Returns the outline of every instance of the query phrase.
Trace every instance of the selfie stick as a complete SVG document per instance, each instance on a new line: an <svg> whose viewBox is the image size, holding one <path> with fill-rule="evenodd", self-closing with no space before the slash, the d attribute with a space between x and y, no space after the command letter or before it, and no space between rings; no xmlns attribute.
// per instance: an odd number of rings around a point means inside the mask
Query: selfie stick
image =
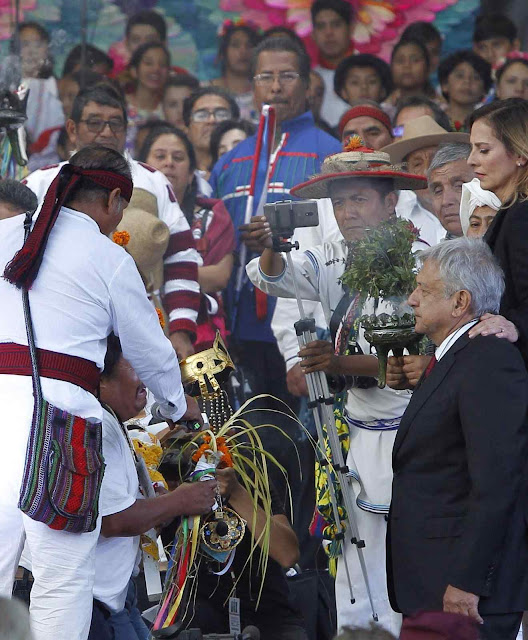
<svg viewBox="0 0 528 640"><path fill-rule="evenodd" d="M378 622L378 616L375 610L363 552L366 543L360 537L354 513L355 508L349 470L345 463L335 423L333 407L334 399L330 393L326 376L322 370L306 374L309 397L308 407L313 411L317 433L321 467L330 465L324 447L323 425L326 425L331 455L331 464L341 488L341 493L347 515L346 520L346 529L350 534L350 542L356 546L363 577L374 620ZM286 240L293 235L293 229L285 234L281 233L285 241L273 236L273 249L277 252L285 252L288 268L292 276L300 318L294 325L300 349L317 339L315 331L315 320L306 316L298 287L291 253L292 249L299 249L299 243ZM332 510L337 529L339 529L342 518L339 513L337 496L329 471L326 475ZM351 604L355 602L351 577L347 559L343 545L342 557L345 568L350 594ZM344 542L346 532L337 530L335 538Z"/></svg>

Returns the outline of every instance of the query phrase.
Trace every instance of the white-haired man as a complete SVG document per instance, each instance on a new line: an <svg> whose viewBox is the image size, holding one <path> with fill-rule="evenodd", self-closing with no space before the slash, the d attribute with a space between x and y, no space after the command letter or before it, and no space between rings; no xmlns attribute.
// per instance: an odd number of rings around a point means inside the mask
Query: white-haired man
<svg viewBox="0 0 528 640"><path fill-rule="evenodd" d="M387 539L387 564L389 593L393 608L408 616L420 610L442 610L470 616L482 625L481 635L484 640L514 640L528 604L528 540L526 533L524 497L528 488L528 475L525 462L528 440L526 417L528 405L528 376L519 350L506 340L480 335L470 340L468 333L484 313L497 313L504 288L503 275L488 246L479 240L460 238L431 247L421 254L422 267L417 277L417 286L408 300L416 315L416 331L427 335L436 346L436 354L415 389L400 425L393 451L393 487Z"/></svg>

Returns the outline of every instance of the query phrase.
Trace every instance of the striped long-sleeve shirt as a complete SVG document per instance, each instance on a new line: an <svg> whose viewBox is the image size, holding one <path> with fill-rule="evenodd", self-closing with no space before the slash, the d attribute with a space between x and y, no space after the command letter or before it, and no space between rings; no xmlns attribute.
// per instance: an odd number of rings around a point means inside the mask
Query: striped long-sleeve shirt
<svg viewBox="0 0 528 640"><path fill-rule="evenodd" d="M178 204L170 183L162 173L143 163L127 158L130 164L134 188L144 189L156 197L159 217L169 228L170 238L168 247L164 257L164 284L163 299L165 310L169 318L169 332L187 331L194 341L196 333L196 323L200 300L200 293L197 277L197 270L201 262L190 228L185 217ZM24 182L37 195L40 205L51 183L60 170L63 163L43 168L32 173Z"/></svg>

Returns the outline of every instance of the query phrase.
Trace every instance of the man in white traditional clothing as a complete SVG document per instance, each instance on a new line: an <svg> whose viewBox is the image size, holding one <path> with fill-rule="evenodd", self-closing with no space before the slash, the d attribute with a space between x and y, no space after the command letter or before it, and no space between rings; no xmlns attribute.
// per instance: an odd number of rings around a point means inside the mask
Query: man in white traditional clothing
<svg viewBox="0 0 528 640"><path fill-rule="evenodd" d="M30 232L31 215L18 215L1 221L0 278L0 400L3 433L0 460L0 595L10 596L15 572L25 540L31 554L34 580L30 611L36 640L86 640L90 626L96 547L101 521L98 512L98 494L102 477L101 436L102 409L96 395L106 350L107 336L113 331L121 340L123 353L160 403L160 410L168 420L199 419L198 405L184 395L176 354L165 336L132 258L106 236L118 225L132 193L131 169L121 153L101 146L92 146L77 153L54 180ZM39 375L32 374L36 388L40 379L42 401L33 391L28 325L23 302L23 291L28 294ZM212 506L216 482L212 480L204 489Z"/></svg>
<svg viewBox="0 0 528 640"><path fill-rule="evenodd" d="M120 93L109 84L102 83L85 89L78 94L73 104L71 117L66 121L66 128L71 142L78 151L91 144L99 144L124 154L130 166L135 191L141 189L153 195L156 200L158 217L166 224L170 232L169 244L164 256L164 283L161 295L164 308L169 320L168 327L169 336L180 360L194 353L193 342L196 335L196 322L200 300L199 286L197 280L197 269L202 260L196 250L194 240L187 221L178 203L170 183L162 173L147 165L133 159L124 152L127 128L127 116L126 105ZM50 185L64 163L42 168L29 175L24 182L37 196L41 204Z"/></svg>
<svg viewBox="0 0 528 640"><path fill-rule="evenodd" d="M361 147L356 150L332 155L323 162L321 174L309 181L292 188L291 193L303 198L330 198L343 239L323 244L292 256L301 299L321 301L329 327L341 322L335 338L336 348L328 341L315 341L302 348L299 353L305 373L323 371L337 377L341 376L348 390L343 399L338 427L347 456L346 462L354 478L355 516L361 537L365 540L365 560L374 602L381 626L398 635L401 617L392 611L388 599L385 574L385 551L386 517L389 507L392 477L391 452L400 419L409 401L410 394L377 387L378 362L364 336L364 330L358 322L360 314L373 312L373 301L368 298L364 306L359 304L359 292L346 292L339 280L345 269L349 243L361 238L367 229L378 225L396 215L397 189L418 189L427 187L425 178L403 172L392 166L388 154ZM293 276L282 255L271 250L271 229L263 217L254 217L251 222L253 238L264 247L261 257L250 262L246 270L253 283L268 294L285 297L294 297ZM355 546L346 540L343 552L347 557L356 602L352 605L343 561L338 561L336 585L336 596L339 627L350 624L366 627L373 618ZM389 310L388 304L382 300L380 309ZM348 348L353 342L355 350Z"/></svg>

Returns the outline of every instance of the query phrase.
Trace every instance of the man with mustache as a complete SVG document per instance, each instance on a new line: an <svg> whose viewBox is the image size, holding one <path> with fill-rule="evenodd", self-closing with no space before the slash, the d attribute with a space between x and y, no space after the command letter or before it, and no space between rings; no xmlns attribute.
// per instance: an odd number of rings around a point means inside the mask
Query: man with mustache
<svg viewBox="0 0 528 640"><path fill-rule="evenodd" d="M290 188L318 172L325 157L341 150L339 141L317 128L307 102L307 95L310 79L310 61L305 50L289 38L275 37L265 39L254 51L251 68L256 106L259 112L263 104L271 104L276 112L277 130L270 161L272 167L266 201L270 203L290 198ZM226 292L226 309L231 322L231 350L237 354L237 367L243 371L251 389L250 396L265 393L291 402L287 387L292 391L296 382L306 385L299 366L291 368L298 377L287 381L284 357L286 350L277 346L290 327L293 333L293 323L298 314L294 301L280 301L294 304L276 310L276 298L257 291L245 274L245 263L236 266ZM257 149L257 135L252 135L219 159L212 171L210 181L214 197L222 198L232 218L237 240L236 252L239 253L243 242L247 245L247 263L260 250L251 239L244 223L246 206L253 167L258 160ZM303 471L303 484L312 496L303 507L296 508L296 497L303 492L292 485L295 529L299 537L302 568L313 566L307 550L311 544L308 528L313 508L313 484L309 479L314 466L308 461ZM331 208L319 211L320 224L317 228L297 230L294 237L304 249L321 243L323 238L338 232ZM281 336L273 331L271 324L280 315ZM238 296L235 286L242 268L243 285ZM299 477L298 467L291 469L290 485L294 476ZM284 451L277 451L284 463L289 464ZM295 365L298 348L294 348L292 354ZM281 487L281 478L274 478L277 486ZM294 452L289 460L297 459ZM260 167L264 174L267 167ZM308 450L305 458L311 458Z"/></svg>

